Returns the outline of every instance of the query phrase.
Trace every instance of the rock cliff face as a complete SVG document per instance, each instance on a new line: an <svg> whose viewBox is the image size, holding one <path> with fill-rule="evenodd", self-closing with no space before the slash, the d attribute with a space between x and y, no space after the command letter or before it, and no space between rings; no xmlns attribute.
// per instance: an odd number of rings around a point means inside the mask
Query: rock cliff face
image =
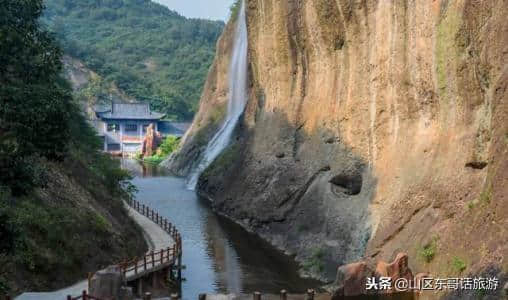
<svg viewBox="0 0 508 300"><path fill-rule="evenodd" d="M110 102L111 100L125 102L132 102L136 100L128 96L114 84L106 81L94 71L90 69L81 61L75 58L65 55L62 60L64 68L64 73L66 78L71 84L74 92L74 96L79 102L83 110L91 120L95 118L94 106L98 104L104 104L104 101Z"/></svg>
<svg viewBox="0 0 508 300"><path fill-rule="evenodd" d="M506 274L508 270L508 199L508 44L507 1L459 1L247 0L250 74L250 96L247 108L232 145L201 175L198 191L211 199L215 208L290 253L295 253L307 272L333 279L337 265L365 257L391 260L399 250L409 253L411 270L444 276L474 274ZM186 175L221 119L227 92L227 71L233 31L230 23L219 42L216 60L210 72L198 114L180 152L167 165L179 174Z"/></svg>
<svg viewBox="0 0 508 300"><path fill-rule="evenodd" d="M161 164L169 168L178 175L183 176L187 176L192 168L198 163L198 159L202 155L207 144L219 127L226 114L228 94L228 76L233 44L235 24L231 22L226 25L222 35L219 39L216 46L216 55L213 63L210 69L200 101L200 105L199 110L186 134L182 139L181 145L182 145L181 151L173 154L169 160Z"/></svg>

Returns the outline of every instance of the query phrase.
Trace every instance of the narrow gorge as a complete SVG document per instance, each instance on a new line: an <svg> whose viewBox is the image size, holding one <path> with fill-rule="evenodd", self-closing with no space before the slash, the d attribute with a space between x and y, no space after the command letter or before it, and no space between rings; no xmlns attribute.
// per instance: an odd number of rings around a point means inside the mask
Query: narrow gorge
<svg viewBox="0 0 508 300"><path fill-rule="evenodd" d="M507 1L437 0L432 1L318 0L245 0L248 42L248 64L247 103L228 145L200 175L196 188L199 194L210 200L214 209L264 238L301 262L302 272L329 282L333 280L338 266L363 259L392 261L398 252L408 252L410 269L440 277L498 276L503 283L507 279L508 177L508 44ZM198 111L191 128L184 137L181 150L163 164L176 174L187 177L206 156L207 148L230 115L227 108L230 97L231 60L238 17L232 17L217 45L215 60L210 70ZM469 299L473 294L449 296L454 299Z"/></svg>

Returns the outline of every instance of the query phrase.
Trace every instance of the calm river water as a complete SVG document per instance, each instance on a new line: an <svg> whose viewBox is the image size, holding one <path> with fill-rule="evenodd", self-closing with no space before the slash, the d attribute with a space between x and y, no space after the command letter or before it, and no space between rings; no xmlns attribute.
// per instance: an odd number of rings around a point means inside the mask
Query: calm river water
<svg viewBox="0 0 508 300"><path fill-rule="evenodd" d="M182 286L183 299L196 299L200 293L250 293L257 290L265 292L278 293L282 288L294 292L303 292L308 288L315 288L319 286L318 282L301 278L297 274L297 264L291 259L272 247L268 243L249 233L236 224L215 214L204 200L198 198L195 192L188 190L184 179L170 176L162 170L156 167L142 164L134 160L122 160L122 167L131 171L135 176L132 182L139 190L136 196L137 200L150 206L177 226L183 238L183 261L187 268L182 272L185 279Z"/></svg>

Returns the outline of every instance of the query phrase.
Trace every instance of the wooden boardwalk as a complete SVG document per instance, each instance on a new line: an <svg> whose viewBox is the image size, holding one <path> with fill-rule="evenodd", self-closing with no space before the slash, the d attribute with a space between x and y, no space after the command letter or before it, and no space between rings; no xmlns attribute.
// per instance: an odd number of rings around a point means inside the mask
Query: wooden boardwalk
<svg viewBox="0 0 508 300"><path fill-rule="evenodd" d="M177 269L178 275L177 279L181 279L181 273L182 243L181 236L177 229L165 218L161 216L155 211L135 200L128 201L129 206L156 224L170 236L172 237L173 243L165 248L155 251L151 251L140 258L136 257L128 261L118 263L125 277L126 282L134 281L147 275L154 272L173 267Z"/></svg>
<svg viewBox="0 0 508 300"><path fill-rule="evenodd" d="M143 293L142 281L146 277L153 277L160 273L164 276L169 275L169 280L178 284L181 282L182 258L182 242L181 235L173 224L159 214L159 213L135 200L131 200L126 202L132 211L130 211L131 215L139 222L144 222L145 220L140 219L134 214L138 213L151 221L172 238L170 239L161 238L156 241L152 241L155 247L159 246L166 241L167 244L165 248L150 251L141 257L136 257L132 259L116 263L124 277L125 284L136 282L135 286L140 297ZM104 300L89 294L85 289L78 297L67 296L67 300L77 300L81 299L88 300ZM88 286L90 289L93 274L89 274ZM176 275L172 272L176 269Z"/></svg>

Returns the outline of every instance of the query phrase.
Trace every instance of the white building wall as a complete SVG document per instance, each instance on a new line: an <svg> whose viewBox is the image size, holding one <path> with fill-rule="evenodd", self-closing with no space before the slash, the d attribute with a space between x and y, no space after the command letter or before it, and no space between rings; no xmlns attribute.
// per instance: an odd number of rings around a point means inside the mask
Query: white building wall
<svg viewBox="0 0 508 300"><path fill-rule="evenodd" d="M118 150L127 153L133 153L138 152L142 150L142 141L144 138L146 133L143 132L143 125L149 125L153 123L156 130L158 130L157 122L153 122L141 120L134 120L130 121L126 120L115 121L111 120L112 121L104 121L104 150L109 152L108 145L111 144L119 144L120 149ZM117 132L108 132L107 130L108 124L112 124L114 123L119 124L120 130ZM134 124L137 126L137 130L134 132L130 132L126 130L127 124ZM128 138L133 138L137 140L128 140Z"/></svg>

